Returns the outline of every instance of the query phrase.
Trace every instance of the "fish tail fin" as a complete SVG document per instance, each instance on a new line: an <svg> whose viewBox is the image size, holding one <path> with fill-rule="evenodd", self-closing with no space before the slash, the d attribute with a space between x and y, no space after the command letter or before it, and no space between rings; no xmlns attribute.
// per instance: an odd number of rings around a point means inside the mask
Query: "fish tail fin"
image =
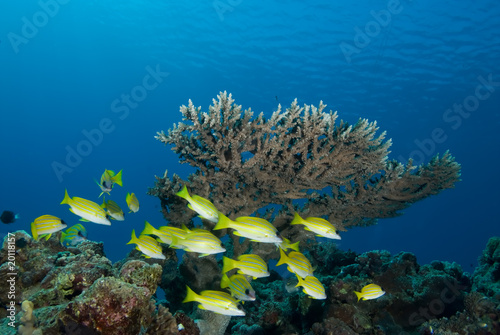
<svg viewBox="0 0 500 335"><path fill-rule="evenodd" d="M112 177L112 181L120 186L122 186L123 188L122 181L122 170L120 170L116 175Z"/></svg>
<svg viewBox="0 0 500 335"><path fill-rule="evenodd" d="M69 206L71 199L68 194L67 189L65 189L65 194L64 198L60 204L68 204Z"/></svg>
<svg viewBox="0 0 500 335"><path fill-rule="evenodd" d="M186 284L187 293L185 299L181 302L184 303L193 301L197 301L199 296L198 294L197 294L191 289Z"/></svg>
<svg viewBox="0 0 500 335"><path fill-rule="evenodd" d="M360 292L354 291L354 292L356 295L358 299L358 303L359 301L362 297L362 293Z"/></svg>
<svg viewBox="0 0 500 335"><path fill-rule="evenodd" d="M187 200L191 198L188 192L187 187L185 184L182 189L178 192L177 191L176 195Z"/></svg>
<svg viewBox="0 0 500 335"><path fill-rule="evenodd" d="M297 241L297 242L290 245L290 248L295 251L299 252L299 245L300 241Z"/></svg>
<svg viewBox="0 0 500 335"><path fill-rule="evenodd" d="M218 221L213 230L217 230L222 229L231 228L232 220L220 212L218 212Z"/></svg>
<svg viewBox="0 0 500 335"><path fill-rule="evenodd" d="M31 230L33 238L37 241L38 241L38 233L36 229L36 225L35 222L32 222L31 225Z"/></svg>
<svg viewBox="0 0 500 335"><path fill-rule="evenodd" d="M61 231L61 235L60 242L62 243L65 238L65 237L69 234L64 232L64 231Z"/></svg>
<svg viewBox="0 0 500 335"><path fill-rule="evenodd" d="M225 273L237 267L237 265L236 261L230 258L223 256L223 264L222 273Z"/></svg>
<svg viewBox="0 0 500 335"><path fill-rule="evenodd" d="M279 250L280 252L280 258L277 264L275 265L278 266L279 266L286 263L288 259L288 257L281 247Z"/></svg>
<svg viewBox="0 0 500 335"><path fill-rule="evenodd" d="M297 286L296 284L295 287L303 286L304 282L304 281L300 276L296 274L296 276L298 280Z"/></svg>
<svg viewBox="0 0 500 335"><path fill-rule="evenodd" d="M145 221L145 227L141 233L142 234L150 235L148 234L154 234L156 230L148 221Z"/></svg>
<svg viewBox="0 0 500 335"><path fill-rule="evenodd" d="M226 273L224 273L221 280L221 288L225 288L229 287L230 282L229 278Z"/></svg>
<svg viewBox="0 0 500 335"><path fill-rule="evenodd" d="M291 225L303 224L301 223L304 221L299 215L296 211L294 214L294 218L290 224Z"/></svg>
<svg viewBox="0 0 500 335"><path fill-rule="evenodd" d="M132 230L131 239L127 244L135 244L137 241L138 240L135 233L135 230Z"/></svg>
<svg viewBox="0 0 500 335"><path fill-rule="evenodd" d="M176 249L182 249L182 246L179 245L179 240L176 236L172 235L171 237L172 241L171 242L170 247Z"/></svg>

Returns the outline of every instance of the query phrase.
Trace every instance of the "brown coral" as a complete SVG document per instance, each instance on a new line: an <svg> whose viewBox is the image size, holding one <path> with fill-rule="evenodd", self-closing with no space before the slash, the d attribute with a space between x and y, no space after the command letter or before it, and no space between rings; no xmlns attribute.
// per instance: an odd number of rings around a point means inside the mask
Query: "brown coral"
<svg viewBox="0 0 500 335"><path fill-rule="evenodd" d="M188 163L198 170L188 178L190 188L198 195L209 198L222 213L234 216L249 215L271 204L280 205L282 210L274 215L274 223L278 228L291 217L292 206L300 213L316 216L326 216L341 231L348 227L374 224L377 218L393 217L412 203L451 187L459 180L460 166L448 152L441 156L436 156L426 165L415 167L411 161L406 165L387 158L392 140L385 140L386 132L378 133L377 123L361 119L354 125L341 121L337 124L337 113L324 111L326 106L321 101L318 107L306 105L300 107L296 100L284 112L280 105L268 120L261 113L256 118L250 109L244 110L233 102L232 95L225 92L219 95L207 112L203 112L190 101L188 106L182 106L183 122L178 123L166 133L160 131L156 138L166 144L173 145L173 149L180 157L181 163ZM164 216L175 225L185 221L187 216L194 216L193 212L187 212L184 201L172 195L186 182L175 175L170 180L166 172L163 178L157 178L156 187L149 192L161 199ZM306 200L300 205L296 203L299 199Z"/></svg>

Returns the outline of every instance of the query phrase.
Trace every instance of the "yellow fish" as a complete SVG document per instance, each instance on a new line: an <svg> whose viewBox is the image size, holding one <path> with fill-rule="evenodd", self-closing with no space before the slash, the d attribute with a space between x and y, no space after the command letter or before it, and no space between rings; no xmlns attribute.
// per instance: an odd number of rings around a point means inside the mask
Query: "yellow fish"
<svg viewBox="0 0 500 335"><path fill-rule="evenodd" d="M326 298L325 288L317 278L311 275L308 276L303 279L300 276L296 275L298 280L298 285L297 283L296 287L302 286L303 288L304 293L305 293L312 298L321 300Z"/></svg>
<svg viewBox="0 0 500 335"><path fill-rule="evenodd" d="M70 211L75 214L87 221L93 222L98 224L111 225L111 224L105 211L96 203L82 198L76 197L70 198L68 194L67 190L65 190L65 196L61 204L68 204L70 207Z"/></svg>
<svg viewBox="0 0 500 335"><path fill-rule="evenodd" d="M145 221L145 227L141 234L142 235L153 235L158 236L159 242L167 244L172 244L172 236L174 236L178 239L184 239L189 232L188 228L184 229L175 227L163 226L158 229L152 226L149 222Z"/></svg>
<svg viewBox="0 0 500 335"><path fill-rule="evenodd" d="M188 201L188 207L192 210L198 213L202 219L206 219L212 222L216 223L218 220L218 211L213 204L213 203L206 199L197 195L190 196L188 192L187 187L184 185L182 189L176 195Z"/></svg>
<svg viewBox="0 0 500 335"><path fill-rule="evenodd" d="M289 249L291 249L298 252L300 251L299 249L299 245L300 241L296 242L292 244L291 241L286 238L282 237L282 240L284 240L280 243L275 243L277 247L278 247L286 251Z"/></svg>
<svg viewBox="0 0 500 335"><path fill-rule="evenodd" d="M248 238L252 241L266 243L281 243L282 239L277 234L277 229L268 221L264 219L256 217L239 217L234 220L232 220L219 212L219 219L216 225L213 229L216 230L230 228L236 230L234 233L235 235Z"/></svg>
<svg viewBox="0 0 500 335"><path fill-rule="evenodd" d="M135 234L135 229L132 232L131 240L126 244L137 244L136 249L142 252L145 256L147 258L166 259L162 252L162 248L161 247L156 240L149 236L145 235L140 235L138 239Z"/></svg>
<svg viewBox="0 0 500 335"><path fill-rule="evenodd" d="M67 226L64 221L59 218L52 215L42 215L34 220L31 224L31 229L32 235L35 240L39 240L40 235L45 235L46 240L48 240L52 233L65 229Z"/></svg>
<svg viewBox="0 0 500 335"><path fill-rule="evenodd" d="M183 249L189 252L194 252L201 253L199 257L203 257L211 254L215 254L225 252L226 250L223 246L221 241L214 235L208 231L196 230L185 235L184 239L178 239L174 236L172 236L172 242L171 247L176 248Z"/></svg>
<svg viewBox="0 0 500 335"><path fill-rule="evenodd" d="M221 288L229 288L232 296L233 296L237 299L244 301L253 301L256 299L255 292L245 276L240 274L236 274L229 277L224 272L221 282Z"/></svg>
<svg viewBox="0 0 500 335"><path fill-rule="evenodd" d="M98 184L102 191L99 197L104 193L110 194L110 192L115 184L122 186L122 170L120 170L117 174L112 170L105 170L101 177L101 180L99 184L96 180L97 185Z"/></svg>
<svg viewBox="0 0 500 335"><path fill-rule="evenodd" d="M103 204L100 206L104 209L106 209L108 215L112 218L118 221L124 221L124 215L123 211L119 206L117 203L112 200L110 200L106 201L103 197Z"/></svg>
<svg viewBox="0 0 500 335"><path fill-rule="evenodd" d="M201 292L200 294L197 294L193 291L187 286L187 293L186 297L183 301L183 303L194 301L200 303L199 308L202 309L211 311L220 314L231 316L245 316L245 312L239 308L238 301L226 292L206 290Z"/></svg>
<svg viewBox="0 0 500 335"><path fill-rule="evenodd" d="M300 224L304 225L306 230L314 232L318 236L320 236L332 239L336 239L340 240L341 238L336 232L335 227L325 219L316 217L309 217L305 219L302 218L295 212L294 218L290 224L292 225L296 225Z"/></svg>
<svg viewBox="0 0 500 335"><path fill-rule="evenodd" d="M371 284L364 286L361 291L361 292L354 291L354 292L358 298L358 301L362 299L363 300L367 300L376 299L384 295L385 293L379 285L374 284Z"/></svg>
<svg viewBox="0 0 500 335"><path fill-rule="evenodd" d="M137 198L135 195L135 193L127 193L126 198L126 202L130 210L129 213L134 212L134 213L139 211L139 203Z"/></svg>
<svg viewBox="0 0 500 335"><path fill-rule="evenodd" d="M280 247L280 258L276 266L279 266L286 263L288 266L288 270L296 274L302 278L304 278L313 274L312 266L309 261L302 253L293 251L287 255Z"/></svg>
<svg viewBox="0 0 500 335"><path fill-rule="evenodd" d="M253 279L265 277L270 276L266 262L258 255L250 254L245 254L239 256L236 261L227 257L223 256L223 266L222 273L225 273L235 268L239 269L238 273L247 275L253 277Z"/></svg>
<svg viewBox="0 0 500 335"><path fill-rule="evenodd" d="M61 232L61 236L60 241L62 246L66 247L75 246L81 242L87 239L87 232L83 225L81 224L77 224Z"/></svg>

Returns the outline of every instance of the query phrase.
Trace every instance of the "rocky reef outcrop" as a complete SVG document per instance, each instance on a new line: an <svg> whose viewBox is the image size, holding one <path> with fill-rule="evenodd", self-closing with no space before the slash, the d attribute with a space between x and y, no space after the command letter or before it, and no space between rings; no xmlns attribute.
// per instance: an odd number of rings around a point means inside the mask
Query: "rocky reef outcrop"
<svg viewBox="0 0 500 335"><path fill-rule="evenodd" d="M479 265L473 274L465 273L458 264L438 261L420 266L413 254L404 252L392 255L386 251L372 251L361 254L337 249L333 243L322 243L311 247L306 255L315 267L315 275L326 288L327 300L313 300L296 287L292 277L282 278L287 270L272 267L270 276L252 281L257 300L244 303L245 317L229 317L198 310L195 303L181 304L185 294L184 284L189 284L200 289L220 289L220 261L213 257L203 260L185 254L179 263L174 250L165 249L166 260L145 259L134 250L126 258L114 264L104 256L102 243L85 241L74 248L63 248L56 239L35 241L25 232L17 231L4 240L0 256L0 273L4 278L15 277L15 285L0 285L1 318L0 330L2 334L18 334L17 326L23 325L21 333L40 334L300 334L314 335L335 334L500 334L500 237L491 238L479 260ZM359 301L353 292L370 283L378 283L386 293L376 300ZM165 293L165 300L158 299L157 292L159 286ZM8 306L12 306L16 313L11 313Z"/></svg>

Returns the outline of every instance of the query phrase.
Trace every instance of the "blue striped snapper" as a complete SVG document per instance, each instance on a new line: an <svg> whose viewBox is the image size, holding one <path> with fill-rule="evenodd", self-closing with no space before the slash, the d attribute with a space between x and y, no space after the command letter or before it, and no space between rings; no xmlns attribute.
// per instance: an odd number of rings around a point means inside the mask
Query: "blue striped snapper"
<svg viewBox="0 0 500 335"><path fill-rule="evenodd" d="M245 276L241 274L236 274L229 277L224 273L222 277L221 284L221 288L229 288L231 292L231 295L240 300L245 301L253 301L256 299L254 290L249 282Z"/></svg>
<svg viewBox="0 0 500 335"><path fill-rule="evenodd" d="M336 232L336 230L334 226L326 220L322 218L316 217L309 217L305 219L301 218L295 211L294 218L290 224L293 225L297 225L301 224L306 227L303 229L313 232L318 236L324 237L332 239L336 239L340 240L341 238Z"/></svg>
<svg viewBox="0 0 500 335"><path fill-rule="evenodd" d="M107 225L111 225L111 224L105 211L96 203L82 198L76 197L70 198L68 194L67 190L65 190L65 196L61 204L69 204L71 212L79 216L83 219L94 223Z"/></svg>
<svg viewBox="0 0 500 335"><path fill-rule="evenodd" d="M129 209L130 210L129 213L134 212L134 213L139 211L139 202L135 194L136 193L127 193L126 198L126 202Z"/></svg>
<svg viewBox="0 0 500 335"><path fill-rule="evenodd" d="M318 279L312 275L307 276L304 280L300 276L296 275L298 280L298 285L297 283L296 287L302 286L304 293L305 293L312 298L321 300L326 298L325 288L324 287Z"/></svg>
<svg viewBox="0 0 500 335"><path fill-rule="evenodd" d="M154 235L158 237L157 241L163 243L168 244L172 244L172 236L174 236L178 239L184 239L188 232L186 230L174 227L163 226L158 229L154 227L147 221L145 221L145 227L141 234L142 235Z"/></svg>
<svg viewBox="0 0 500 335"><path fill-rule="evenodd" d="M146 258L166 259L162 252L162 248L161 247L156 240L149 236L145 235L140 235L139 238L136 237L135 230L132 231L131 240L126 244L136 244L136 249L142 252Z"/></svg>
<svg viewBox="0 0 500 335"><path fill-rule="evenodd" d="M64 231L61 232L61 236L60 241L62 246L67 247L75 246L86 239L87 237L87 232L85 228L82 224L77 224L72 226Z"/></svg>
<svg viewBox="0 0 500 335"><path fill-rule="evenodd" d="M109 195L114 185L115 184L119 184L117 185L122 186L122 170L121 170L117 173L116 173L112 170L106 170L105 168L105 170L101 177L100 183L96 182L99 186L102 192L99 196L99 197L104 194L102 193L106 193Z"/></svg>
<svg viewBox="0 0 500 335"><path fill-rule="evenodd" d="M51 234L61 230L65 229L67 226L64 221L59 218L52 215L43 215L36 218L31 224L31 230L33 238L37 241L43 234L47 241L51 236Z"/></svg>
<svg viewBox="0 0 500 335"><path fill-rule="evenodd" d="M234 220L232 220L219 212L219 219L216 225L213 229L216 230L230 228L235 230L234 234L238 236L249 238L252 241L266 243L281 243L282 239L277 234L277 229L268 221L264 219L256 217L239 217Z"/></svg>
<svg viewBox="0 0 500 335"><path fill-rule="evenodd" d="M223 246L221 241L214 235L208 231L202 231L202 229L190 232L182 239L172 236L172 240L171 247L174 248L183 249L189 252L195 252L200 253L199 257L203 257L211 254L215 254L225 252L226 250Z"/></svg>
<svg viewBox="0 0 500 335"><path fill-rule="evenodd" d="M237 300L227 293L220 291L215 291L207 290L203 291L199 294L197 294L193 291L186 285L187 291L186 297L183 301L183 303L190 302L194 301L200 303L199 308L204 310L208 310L216 313L231 316L245 316L245 312L239 308L240 306Z"/></svg>
<svg viewBox="0 0 500 335"><path fill-rule="evenodd" d="M161 239L166 241L163 243L171 244L172 242L172 237L174 237L178 239L183 239L187 236L188 232L187 230L175 227L166 226L162 226L158 229L160 233L160 234L164 234L162 236L158 235L157 236ZM169 234L170 236L170 242L166 242L168 241L166 235Z"/></svg>
<svg viewBox="0 0 500 335"><path fill-rule="evenodd" d="M364 300L367 300L376 299L384 295L385 293L379 285L373 284L368 284L362 288L361 292L354 291L354 292L358 298L358 303L360 299Z"/></svg>
<svg viewBox="0 0 500 335"><path fill-rule="evenodd" d="M223 266L222 273L225 273L235 268L239 269L238 273L247 275L253 277L253 279L265 277L270 276L266 262L258 255L250 254L246 254L238 256L238 260L234 260L227 257L223 256Z"/></svg>
<svg viewBox="0 0 500 335"><path fill-rule="evenodd" d="M123 211L119 206L117 203L112 200L110 200L106 201L103 197L103 204L100 206L104 209L106 209L108 215L112 218L118 221L124 221L124 215Z"/></svg>
<svg viewBox="0 0 500 335"><path fill-rule="evenodd" d="M185 184L182 189L176 195L188 201L188 208L189 208L199 214L202 219L205 219L215 223L218 221L218 211L212 202L205 198L201 197L197 195L190 196L187 189Z"/></svg>
<svg viewBox="0 0 500 335"><path fill-rule="evenodd" d="M293 251L287 255L280 247L280 258L276 266L279 266L283 264L288 264L288 270L296 274L302 278L304 278L313 274L313 270L311 265L309 261L302 253Z"/></svg>

